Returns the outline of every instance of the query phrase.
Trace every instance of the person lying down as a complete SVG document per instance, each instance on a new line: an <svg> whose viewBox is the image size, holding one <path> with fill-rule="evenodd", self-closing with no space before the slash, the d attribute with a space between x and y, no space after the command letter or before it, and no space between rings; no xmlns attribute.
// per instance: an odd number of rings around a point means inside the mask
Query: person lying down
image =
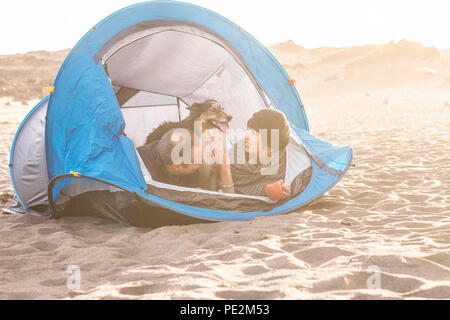
<svg viewBox="0 0 450 320"><path fill-rule="evenodd" d="M286 172L286 148L290 140L290 127L288 122L283 113L270 109L263 109L253 114L247 123L247 130L245 138L245 159L239 159L239 142L232 146L232 151L233 161L228 165L222 165L220 169L222 181L229 182L226 184L222 184L220 191L228 193L236 193L259 196L268 196L272 198L268 186L279 183L281 192L276 200L287 199L302 192L309 183L312 173L312 166L304 171L301 176L294 180L292 185L285 183L284 179Z"/></svg>
<svg viewBox="0 0 450 320"><path fill-rule="evenodd" d="M248 122L244 141L238 141L229 148L222 148L222 143L216 143L211 149L213 154L221 154L222 160L212 166L217 174L217 190L221 193L201 192L190 192L181 188L171 188L166 185L194 188L201 188L202 178L202 171L206 166L203 160L199 164L195 164L194 154L199 151L203 155L205 151L203 145L199 149L195 144L193 139L189 139L190 155L186 159L185 163L176 164L173 158L174 150L182 139L176 129L170 131L161 139L149 145L145 145L137 149L140 156L154 181L160 182L165 185L154 184L148 188L149 192L166 199L187 204L214 209L240 211L267 210L279 205L279 201L285 201L303 191L309 183L312 173L312 166L301 172L290 185L283 181L286 174L286 147L290 140L290 129L289 124L282 112L269 109L265 109L255 113ZM239 148L244 149L245 152L240 152ZM247 197L238 197L243 194Z"/></svg>

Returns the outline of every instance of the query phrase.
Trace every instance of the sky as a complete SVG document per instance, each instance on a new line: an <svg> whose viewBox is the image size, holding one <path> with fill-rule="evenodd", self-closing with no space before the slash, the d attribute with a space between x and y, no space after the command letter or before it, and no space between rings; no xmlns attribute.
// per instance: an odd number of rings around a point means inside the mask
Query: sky
<svg viewBox="0 0 450 320"><path fill-rule="evenodd" d="M287 40L292 40L307 48L326 46L341 47L345 46L387 43L391 40L407 39L443 49L450 48L450 0L307 0L188 0L190 2L212 10L226 17L242 27L266 46ZM9 54L40 50L57 50L71 48L94 25L110 14L126 6L140 2L135 0L0 0L0 54Z"/></svg>

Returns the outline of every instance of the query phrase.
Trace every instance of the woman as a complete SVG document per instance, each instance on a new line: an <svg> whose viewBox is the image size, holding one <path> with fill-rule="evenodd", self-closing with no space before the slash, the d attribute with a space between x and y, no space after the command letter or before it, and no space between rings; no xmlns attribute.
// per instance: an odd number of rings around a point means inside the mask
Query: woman
<svg viewBox="0 0 450 320"><path fill-rule="evenodd" d="M265 185L274 182L280 181L282 192L281 199L287 199L293 194L297 194L303 191L309 183L312 172L312 168L307 169L297 178L293 182L292 186L284 182L284 178L286 173L286 148L290 140L290 127L288 122L283 113L270 109L264 109L255 113L249 120L247 124L247 130L245 138L245 162L239 161L238 143L233 146L232 151L232 161L227 161L223 164L219 165L221 178L221 186L220 191L226 193L238 193L259 196L266 196L265 189ZM230 157L230 152L226 154L228 160Z"/></svg>

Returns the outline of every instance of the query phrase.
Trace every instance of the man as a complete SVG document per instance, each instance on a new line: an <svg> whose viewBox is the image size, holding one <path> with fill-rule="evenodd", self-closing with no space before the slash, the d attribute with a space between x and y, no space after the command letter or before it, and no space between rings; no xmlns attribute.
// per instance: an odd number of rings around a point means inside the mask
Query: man
<svg viewBox="0 0 450 320"><path fill-rule="evenodd" d="M282 199L286 199L303 191L309 183L312 173L312 167L306 170L296 177L291 185L284 183L284 179L286 172L286 148L290 140L290 127L288 122L283 113L272 109L264 109L255 113L249 120L247 124L247 130L245 138L245 163L239 157L238 144L233 145L233 159L232 164L224 164L219 166L222 182L221 191L227 193L236 193L259 196L266 196L265 189L266 184L280 181L282 186Z"/></svg>
<svg viewBox="0 0 450 320"><path fill-rule="evenodd" d="M165 134L161 139L138 148L136 148L150 174L153 180L168 184L194 188L199 187L199 169L201 165L194 162L195 147L192 142L191 135L189 131L182 129L173 129ZM188 150L188 154L182 154ZM188 143L187 149L186 147L185 143Z"/></svg>

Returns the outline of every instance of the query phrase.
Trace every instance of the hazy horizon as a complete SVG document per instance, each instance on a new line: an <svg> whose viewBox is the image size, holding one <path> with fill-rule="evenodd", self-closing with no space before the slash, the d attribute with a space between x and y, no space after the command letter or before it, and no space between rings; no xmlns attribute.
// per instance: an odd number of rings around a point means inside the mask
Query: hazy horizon
<svg viewBox="0 0 450 320"><path fill-rule="evenodd" d="M397 1L393 3L385 0L374 2L367 1L345 0L338 3L328 0L312 1L259 1L256 7L254 2L192 0L188 2L213 10L238 24L266 46L290 40L306 48L358 46L372 44L386 44L393 40L397 41L404 39L443 49L450 49L450 39L446 33L450 28L450 19L446 18L450 4L435 0L426 3L422 1ZM0 26L2 30L12 30L3 33L0 45L0 54L12 54L43 50L56 51L72 48L90 28L110 14L124 7L141 2L132 0L101 0L89 1L89 7L85 5L87 1L76 2L49 0L34 2L19 0L15 2L1 2L0 7Z"/></svg>

